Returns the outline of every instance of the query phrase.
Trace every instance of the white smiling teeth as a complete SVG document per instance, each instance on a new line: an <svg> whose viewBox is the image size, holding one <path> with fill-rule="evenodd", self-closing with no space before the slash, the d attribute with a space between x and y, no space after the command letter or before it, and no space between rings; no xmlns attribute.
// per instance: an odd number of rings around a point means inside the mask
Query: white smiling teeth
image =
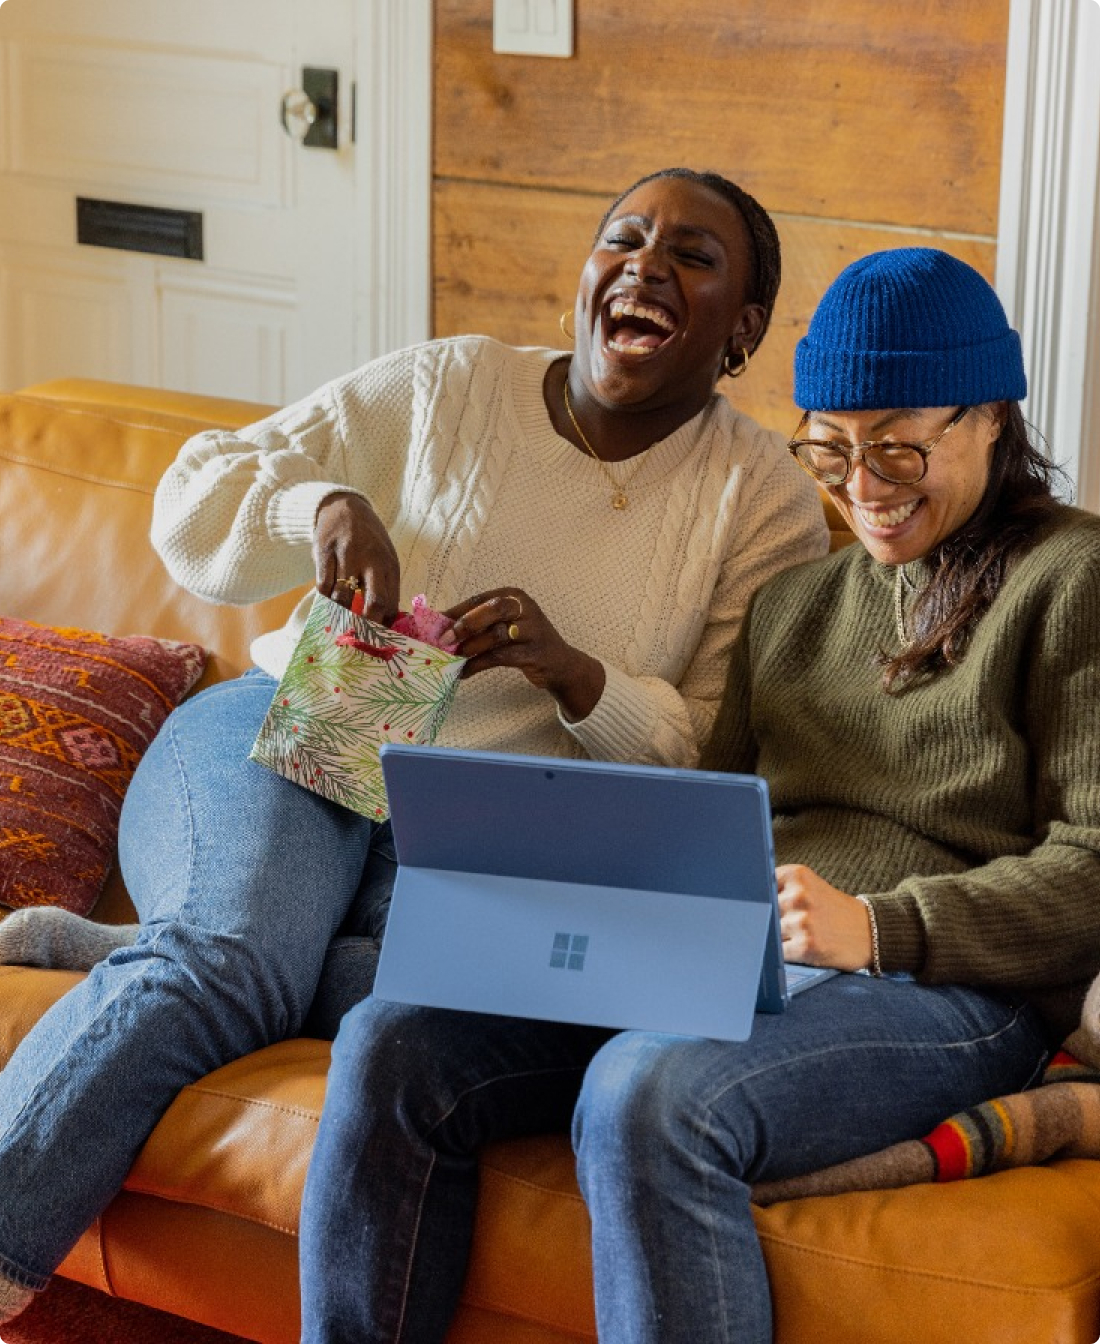
<svg viewBox="0 0 1100 1344"><path fill-rule="evenodd" d="M670 333L676 330L675 322L661 309L640 304L628 300L614 299L610 306L610 315L613 320L620 320L627 317L638 317L648 321L662 330Z"/></svg>
<svg viewBox="0 0 1100 1344"><path fill-rule="evenodd" d="M878 510L857 506L860 514L869 526L873 528L880 528L896 526L912 515L921 502L917 499L891 510Z"/></svg>

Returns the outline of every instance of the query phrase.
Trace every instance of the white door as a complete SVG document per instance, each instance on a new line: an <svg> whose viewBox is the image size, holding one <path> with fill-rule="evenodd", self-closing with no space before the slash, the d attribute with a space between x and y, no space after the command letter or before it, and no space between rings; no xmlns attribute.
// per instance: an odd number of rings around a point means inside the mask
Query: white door
<svg viewBox="0 0 1100 1344"><path fill-rule="evenodd" d="M361 0L37 0L9 0L0 7L0 389L63 376L95 377L282 403L352 366L366 353L357 337L356 245L357 197L352 119L357 17ZM304 67L336 72L335 148L305 146L283 128L281 112L286 94L302 87ZM292 132L306 128L289 116Z"/></svg>

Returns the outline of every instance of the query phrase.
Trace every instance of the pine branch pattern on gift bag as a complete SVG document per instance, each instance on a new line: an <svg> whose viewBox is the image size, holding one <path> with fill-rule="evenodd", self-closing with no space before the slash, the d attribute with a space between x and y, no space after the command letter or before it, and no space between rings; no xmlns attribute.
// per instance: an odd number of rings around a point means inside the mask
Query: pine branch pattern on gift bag
<svg viewBox="0 0 1100 1344"><path fill-rule="evenodd" d="M285 777L341 805L379 822L389 816L378 750L384 741L432 744L449 711L465 660L430 644L373 623L319 593L315 597L305 626L249 756Z"/></svg>

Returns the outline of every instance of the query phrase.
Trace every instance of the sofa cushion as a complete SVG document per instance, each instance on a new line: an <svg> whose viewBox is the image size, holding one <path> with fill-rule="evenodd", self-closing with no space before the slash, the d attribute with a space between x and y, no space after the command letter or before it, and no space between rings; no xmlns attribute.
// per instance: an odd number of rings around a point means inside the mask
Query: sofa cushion
<svg viewBox="0 0 1100 1344"><path fill-rule="evenodd" d="M122 799L138 762L171 709L181 701L202 673L206 652L196 645L137 636L117 638L73 628L56 628L0 617L0 904L12 907L49 904L85 914L98 898L114 854Z"/></svg>

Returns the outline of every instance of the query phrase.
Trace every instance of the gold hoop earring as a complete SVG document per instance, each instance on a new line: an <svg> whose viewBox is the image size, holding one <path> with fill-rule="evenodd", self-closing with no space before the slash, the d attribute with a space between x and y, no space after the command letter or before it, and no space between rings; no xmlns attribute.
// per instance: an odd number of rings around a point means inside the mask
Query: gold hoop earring
<svg viewBox="0 0 1100 1344"><path fill-rule="evenodd" d="M568 341L573 342L575 338L575 332L567 329L567 321L572 315L571 310L564 310L559 319L559 326L563 334Z"/></svg>
<svg viewBox="0 0 1100 1344"><path fill-rule="evenodd" d="M731 378L741 377L747 371L750 361L750 354L746 347L740 345L739 350L742 362L736 369L731 363L729 350L724 356L722 369L725 374Z"/></svg>

